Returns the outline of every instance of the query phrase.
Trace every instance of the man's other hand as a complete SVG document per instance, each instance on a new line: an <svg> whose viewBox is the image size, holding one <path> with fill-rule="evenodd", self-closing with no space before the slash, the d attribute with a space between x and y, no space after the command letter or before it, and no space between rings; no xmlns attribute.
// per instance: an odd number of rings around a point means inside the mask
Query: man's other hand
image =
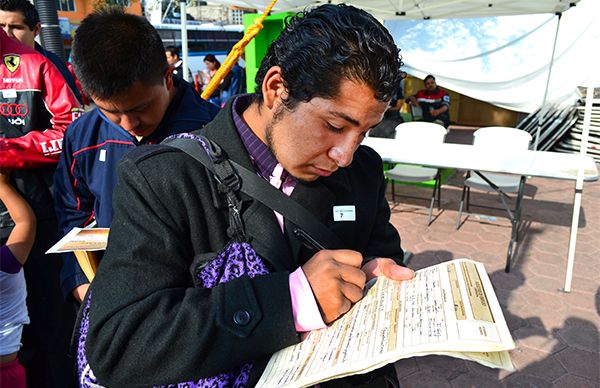
<svg viewBox="0 0 600 388"><path fill-rule="evenodd" d="M86 283L78 286L74 289L73 288L72 294L73 298L79 303L81 304L89 288L90 284Z"/></svg>
<svg viewBox="0 0 600 388"><path fill-rule="evenodd" d="M317 253L301 267L311 287L325 323L329 324L350 309L352 305L362 298L366 279L365 273L360 268L363 258L359 252L348 250L322 250Z"/></svg>
<svg viewBox="0 0 600 388"><path fill-rule="evenodd" d="M409 280L414 277L414 271L408 268L396 264L395 261L389 258L376 258L365 264L362 269L366 275L367 281L379 276L384 276L390 279L398 281Z"/></svg>

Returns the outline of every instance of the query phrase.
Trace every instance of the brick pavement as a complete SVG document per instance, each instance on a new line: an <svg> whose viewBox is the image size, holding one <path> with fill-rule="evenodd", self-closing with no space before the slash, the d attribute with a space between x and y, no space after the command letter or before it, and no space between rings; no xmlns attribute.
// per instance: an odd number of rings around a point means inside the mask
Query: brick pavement
<svg viewBox="0 0 600 388"><path fill-rule="evenodd" d="M455 219L460 199L461 172L457 171L442 188L442 211L434 210L434 220L430 227L426 226L428 200L397 198L401 203L392 206L392 222L400 232L404 248L415 253L408 266L418 269L456 258L467 257L484 263L495 288L517 348L509 352L517 371L510 373L481 366L475 363L442 356L428 356L399 361L395 364L402 387L600 387L600 182L585 183L577 244L572 291L569 295L558 291L564 282L575 183L534 177L527 181L522 218L522 229L511 272L504 272L507 245L510 238L510 224L505 212L472 207L471 211L482 215L463 216L463 224L459 230L455 230ZM501 206L496 194L476 193L472 191L472 203ZM399 186L403 193L427 198L431 195L429 189L411 186Z"/></svg>

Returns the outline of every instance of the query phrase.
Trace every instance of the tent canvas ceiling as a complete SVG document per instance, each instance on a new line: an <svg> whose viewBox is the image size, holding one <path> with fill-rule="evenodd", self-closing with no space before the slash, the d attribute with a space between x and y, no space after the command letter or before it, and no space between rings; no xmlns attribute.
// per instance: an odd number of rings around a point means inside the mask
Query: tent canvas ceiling
<svg viewBox="0 0 600 388"><path fill-rule="evenodd" d="M278 0L274 7L272 12L298 11L306 7L327 3L347 3L366 10L378 18L387 20L392 19L428 19L451 18L466 18L547 13L564 12L581 0L456 0L359 0L333 1L323 0L319 1L311 0ZM244 7L255 8L260 12L269 4L271 0L211 0L212 3L217 3Z"/></svg>
<svg viewBox="0 0 600 388"><path fill-rule="evenodd" d="M577 88L588 76L590 67L580 60L589 54L582 52L596 34L597 28L588 28L598 20L588 20L592 16L579 12L599 0L587 0L580 4L580 0L569 1L563 0L351 0L342 1L314 0L277 0L273 12L295 11L325 3L348 3L364 9L383 20L401 49L406 71L410 74L422 78L428 73L435 74L440 85L465 95L516 111L531 112L540 106L544 100L552 103L572 103L577 97ZM449 39L456 41L462 37L444 35L444 31L450 31L459 20L481 20L481 24L490 17L538 14L537 18L542 17L557 20L553 15L557 12L565 12L572 7L577 11L568 11L563 15L580 14L563 24L576 26L577 30L566 34L563 30L556 56L561 59L561 68L554 74L561 74L561 81L552 83L546 100L544 98L553 40L556 30L556 22L549 23L527 39L528 29L539 25L538 19L530 26L527 22L518 28L509 36L502 32L487 28L488 37L482 36L482 29L473 29L468 40L486 40L486 49L480 44L481 51L466 53L467 45L458 44L459 49L452 53L436 51L430 47L433 42L442 44ZM398 27L404 19L406 23L419 22L432 25L430 29L424 26L431 41L427 43L427 35L419 36L417 40L409 38L407 34ZM269 4L270 0L212 0L217 3L257 8L260 13ZM487 64L495 60L502 71L492 72ZM571 68L576 76L572 80L564 78ZM457 58L475 57L471 61L458 61ZM515 44L502 50L497 49L511 42ZM486 57L486 52L495 52L494 56ZM431 31L441 31L439 36L434 36ZM417 50L410 50L415 44L420 45ZM510 25L512 20L501 24Z"/></svg>

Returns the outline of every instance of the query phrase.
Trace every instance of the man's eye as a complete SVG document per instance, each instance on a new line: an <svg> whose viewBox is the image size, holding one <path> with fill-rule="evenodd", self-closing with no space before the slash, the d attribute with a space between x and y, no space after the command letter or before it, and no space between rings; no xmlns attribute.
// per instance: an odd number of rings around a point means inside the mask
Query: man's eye
<svg viewBox="0 0 600 388"><path fill-rule="evenodd" d="M341 128L336 127L331 124L327 122L326 124L328 129L335 133L340 133L344 130Z"/></svg>

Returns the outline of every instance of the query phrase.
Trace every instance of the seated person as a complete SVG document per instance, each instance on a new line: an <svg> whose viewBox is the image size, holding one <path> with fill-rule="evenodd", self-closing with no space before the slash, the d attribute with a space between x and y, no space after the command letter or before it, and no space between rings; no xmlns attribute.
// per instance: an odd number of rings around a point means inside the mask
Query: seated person
<svg viewBox="0 0 600 388"><path fill-rule="evenodd" d="M397 91L393 96L385 113L382 121L377 126L370 130L368 136L370 137L395 138L396 126L404 122L404 120L400 113L404 100L403 100L403 76L400 82L399 82ZM404 77L405 73L402 73Z"/></svg>
<svg viewBox="0 0 600 388"><path fill-rule="evenodd" d="M423 121L436 123L442 125L446 128L449 126L450 122L449 114L450 102L450 97L445 90L437 86L435 78L433 75L427 75L424 80L425 88L418 91L415 95L407 97L405 101L415 106L421 106L423 117Z"/></svg>

